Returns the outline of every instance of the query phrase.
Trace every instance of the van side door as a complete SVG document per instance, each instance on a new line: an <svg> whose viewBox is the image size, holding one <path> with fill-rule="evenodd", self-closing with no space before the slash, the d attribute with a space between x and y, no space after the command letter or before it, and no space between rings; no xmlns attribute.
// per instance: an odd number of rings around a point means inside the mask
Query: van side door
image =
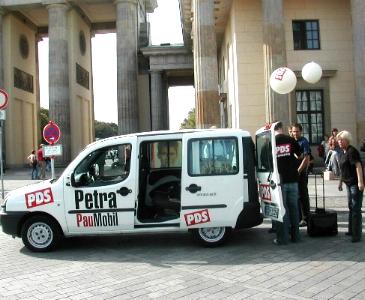
<svg viewBox="0 0 365 300"><path fill-rule="evenodd" d="M285 208L283 203L280 179L278 171L276 153L276 147L274 127L276 123L261 128L256 133L256 153L257 165L256 169L259 188L259 195L261 202L261 206L264 216L282 222L285 214Z"/></svg>
<svg viewBox="0 0 365 300"><path fill-rule="evenodd" d="M64 182L64 190L65 212L69 233L78 233L89 234L113 232L132 229L134 228L134 216L137 191L136 187L137 161L136 137L127 137L112 144L108 144L102 145L98 148L94 148L87 153L70 172Z"/></svg>
<svg viewBox="0 0 365 300"><path fill-rule="evenodd" d="M199 132L184 134L183 139L182 173L181 188L181 201L180 228L187 228L214 227L229 226L234 227L238 217L243 208L243 199L244 191L243 178L242 149L241 136L237 136L230 132L221 132L214 131L210 132Z"/></svg>

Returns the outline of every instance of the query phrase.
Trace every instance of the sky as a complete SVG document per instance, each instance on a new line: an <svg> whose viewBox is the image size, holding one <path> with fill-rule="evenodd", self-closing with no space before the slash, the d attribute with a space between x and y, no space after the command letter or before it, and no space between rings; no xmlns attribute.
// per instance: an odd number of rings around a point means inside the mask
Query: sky
<svg viewBox="0 0 365 300"><path fill-rule="evenodd" d="M113 32L109 34L97 34L92 40L92 53L94 96L94 101L95 119L100 121L117 123L118 118L117 113L117 79L116 36ZM178 0L158 0L158 7L154 12L148 16L150 24L151 41L152 45L158 45L162 43L183 44ZM190 87L175 87L169 88L170 129L178 129L182 121L187 117L189 110L195 106L194 99L194 89L191 85ZM40 95L41 107L49 108L48 77L48 39L46 38L38 44L39 57Z"/></svg>

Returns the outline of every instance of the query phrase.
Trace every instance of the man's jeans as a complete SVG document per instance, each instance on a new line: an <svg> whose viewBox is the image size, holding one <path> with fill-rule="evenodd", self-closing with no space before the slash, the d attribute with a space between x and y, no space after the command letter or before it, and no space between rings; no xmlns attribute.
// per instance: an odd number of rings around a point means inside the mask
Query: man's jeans
<svg viewBox="0 0 365 300"><path fill-rule="evenodd" d="M299 229L299 218L298 214L299 210L298 205L298 182L292 183L286 183L281 185L282 193L283 197L283 201L286 212L283 219L283 223L277 222L277 236L278 242L282 244L286 244L289 240L289 229L291 234L291 240L295 242L300 240Z"/></svg>
<svg viewBox="0 0 365 300"><path fill-rule="evenodd" d="M355 240L360 240L361 238L362 226L362 217L361 210L362 206L363 192L360 192L357 185L353 185L351 186L346 186L347 188L348 205L349 211L348 228L348 232L352 234L352 239Z"/></svg>

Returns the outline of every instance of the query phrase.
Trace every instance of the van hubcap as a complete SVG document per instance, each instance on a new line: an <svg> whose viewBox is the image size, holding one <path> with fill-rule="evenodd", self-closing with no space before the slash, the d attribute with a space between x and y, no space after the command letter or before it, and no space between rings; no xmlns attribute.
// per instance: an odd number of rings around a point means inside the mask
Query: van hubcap
<svg viewBox="0 0 365 300"><path fill-rule="evenodd" d="M28 235L27 233L28 240L31 245L36 248L44 248L50 245L53 239L53 233L51 228L48 224L39 222L31 225L28 230Z"/></svg>
<svg viewBox="0 0 365 300"><path fill-rule="evenodd" d="M225 231L225 227L211 227L209 228L201 228L199 229L199 233L202 239L207 242L216 242L220 240L224 237Z"/></svg>

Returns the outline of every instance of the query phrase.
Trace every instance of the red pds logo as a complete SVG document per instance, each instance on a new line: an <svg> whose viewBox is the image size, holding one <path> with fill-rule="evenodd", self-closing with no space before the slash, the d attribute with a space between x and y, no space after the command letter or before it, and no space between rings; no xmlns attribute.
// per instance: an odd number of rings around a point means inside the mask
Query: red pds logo
<svg viewBox="0 0 365 300"><path fill-rule="evenodd" d="M41 205L45 205L54 202L53 195L50 187L45 189L41 190L30 193L25 194L25 199L27 208L31 208L36 207Z"/></svg>
<svg viewBox="0 0 365 300"><path fill-rule="evenodd" d="M190 226L205 223L210 222L210 218L209 213L207 209L199 211L192 212L194 213L185 214L184 216L186 223L187 226Z"/></svg>

